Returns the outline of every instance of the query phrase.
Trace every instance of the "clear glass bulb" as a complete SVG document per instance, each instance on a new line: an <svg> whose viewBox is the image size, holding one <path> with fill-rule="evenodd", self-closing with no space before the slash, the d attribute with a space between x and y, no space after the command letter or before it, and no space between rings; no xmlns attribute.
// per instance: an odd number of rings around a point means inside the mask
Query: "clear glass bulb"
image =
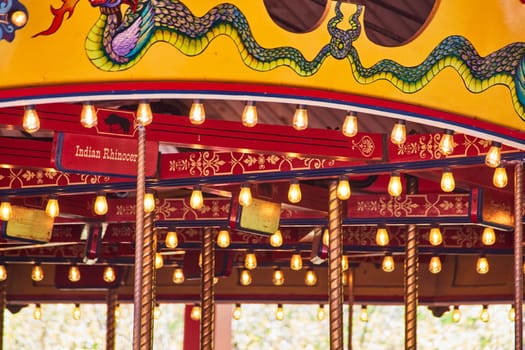
<svg viewBox="0 0 525 350"><path fill-rule="evenodd" d="M23 11L19 10L11 13L11 23L17 27L18 28L22 27L23 26L27 23L27 14Z"/></svg>
<svg viewBox="0 0 525 350"><path fill-rule="evenodd" d="M342 129L343 134L348 137L353 137L357 134L358 130L357 115L356 113L352 111L347 113Z"/></svg>
<svg viewBox="0 0 525 350"><path fill-rule="evenodd" d="M114 316L117 320L119 318L121 314L120 309L120 304L115 305Z"/></svg>
<svg viewBox="0 0 525 350"><path fill-rule="evenodd" d="M291 258L290 263L290 268L295 271L297 271L301 270L303 265L302 260L301 254L298 253L294 253Z"/></svg>
<svg viewBox="0 0 525 350"><path fill-rule="evenodd" d="M387 246L389 243L389 236L387 228L383 226L379 226L377 229L376 234L376 244L379 246Z"/></svg>
<svg viewBox="0 0 525 350"><path fill-rule="evenodd" d="M161 313L160 305L158 304L156 304L153 311L153 315L155 320L156 320L160 319Z"/></svg>
<svg viewBox="0 0 525 350"><path fill-rule="evenodd" d="M151 124L153 117L151 108L150 104L145 101L142 101L138 104L136 114L136 121L138 125L147 126L147 125Z"/></svg>
<svg viewBox="0 0 525 350"><path fill-rule="evenodd" d="M178 236L176 231L168 231L166 235L165 242L166 247L170 249L174 249L175 248L178 246Z"/></svg>
<svg viewBox="0 0 525 350"><path fill-rule="evenodd" d="M276 320L281 321L284 319L284 311L283 306L282 304L278 304L278 305L275 316Z"/></svg>
<svg viewBox="0 0 525 350"><path fill-rule="evenodd" d="M514 322L515 320L515 309L513 305L512 305L509 310L508 315L508 317L509 321Z"/></svg>
<svg viewBox="0 0 525 350"><path fill-rule="evenodd" d="M391 196L396 197L402 194L402 184L400 176L400 174L394 171L391 175L388 186L388 192Z"/></svg>
<svg viewBox="0 0 525 350"><path fill-rule="evenodd" d="M282 246L283 242L283 239L281 231L278 228L277 231L273 234L270 237L270 245L273 247L278 247Z"/></svg>
<svg viewBox="0 0 525 350"><path fill-rule="evenodd" d="M162 268L164 265L164 259L161 253L160 252L156 252L155 254L154 263L155 268L158 269Z"/></svg>
<svg viewBox="0 0 525 350"><path fill-rule="evenodd" d="M239 281L241 285L246 286L250 285L252 282L252 276L249 269L243 269L241 272L240 276Z"/></svg>
<svg viewBox="0 0 525 350"><path fill-rule="evenodd" d="M33 311L33 316L34 320L41 320L42 318L42 309L40 304L35 304L35 307Z"/></svg>
<svg viewBox="0 0 525 350"><path fill-rule="evenodd" d="M230 245L231 241L230 235L228 230L224 228L222 228L221 230L220 228L217 238L217 245L222 248L226 248Z"/></svg>
<svg viewBox="0 0 525 350"><path fill-rule="evenodd" d="M493 185L498 188L503 188L507 186L508 182L508 178L507 173L505 167L504 167L500 165L494 169L493 180Z"/></svg>
<svg viewBox="0 0 525 350"><path fill-rule="evenodd" d="M6 267L4 264L0 264L0 281L4 281L6 280L8 275Z"/></svg>
<svg viewBox="0 0 525 350"><path fill-rule="evenodd" d="M299 105L296 109L293 119L293 125L294 129L299 130L305 130L308 126L308 112L305 106Z"/></svg>
<svg viewBox="0 0 525 350"><path fill-rule="evenodd" d="M12 208L11 203L7 200L3 200L0 204L0 220L4 221L8 221L11 218L12 214Z"/></svg>
<svg viewBox="0 0 525 350"><path fill-rule="evenodd" d="M185 279L185 276L182 268L180 267L175 267L174 271L173 272L172 279L173 283L177 284L181 284L184 283Z"/></svg>
<svg viewBox="0 0 525 350"><path fill-rule="evenodd" d="M146 213L150 213L154 211L156 202L154 193L152 192L146 192L144 195L144 212Z"/></svg>
<svg viewBox="0 0 525 350"><path fill-rule="evenodd" d="M94 106L91 102L87 102L82 105L81 115L80 117L80 121L83 127L87 128L91 128L97 126L97 122L98 123L96 110Z"/></svg>
<svg viewBox="0 0 525 350"><path fill-rule="evenodd" d="M255 105L255 103L250 101L251 102L247 102L244 108L242 116L242 124L247 127L253 127L257 124L258 120L258 116L257 109Z"/></svg>
<svg viewBox="0 0 525 350"><path fill-rule="evenodd" d="M242 315L241 305L236 303L233 311L232 316L234 320L240 320Z"/></svg>
<svg viewBox="0 0 525 350"><path fill-rule="evenodd" d="M451 170L447 168L443 171L440 184L441 186L442 191L446 192L450 192L454 191L455 187L455 180L453 174Z"/></svg>
<svg viewBox="0 0 525 350"><path fill-rule="evenodd" d="M194 305L192 308L190 315L190 318L195 321L199 321L201 318L201 307L198 305Z"/></svg>
<svg viewBox="0 0 525 350"><path fill-rule="evenodd" d="M327 228L326 227L323 231L322 242L325 247L329 247L329 240L330 238L329 233L329 229Z"/></svg>
<svg viewBox="0 0 525 350"><path fill-rule="evenodd" d="M33 281L38 282L42 281L44 278L44 274L42 266L39 264L35 264L32 269L31 277Z"/></svg>
<svg viewBox="0 0 525 350"><path fill-rule="evenodd" d="M341 264L342 270L343 272L347 270L348 270L349 266L349 260L348 256L344 255L341 258Z"/></svg>
<svg viewBox="0 0 525 350"><path fill-rule="evenodd" d="M489 313L488 310L488 305L483 305L482 310L480 314L480 320L483 322L487 323L490 319Z"/></svg>
<svg viewBox="0 0 525 350"><path fill-rule="evenodd" d="M103 273L103 278L106 283L111 283L115 281L116 277L115 271L114 270L112 266L106 266Z"/></svg>
<svg viewBox="0 0 525 350"><path fill-rule="evenodd" d="M477 273L481 274L485 274L489 272L489 263L487 258L483 256L481 256L477 259L476 268Z"/></svg>
<svg viewBox="0 0 525 350"><path fill-rule="evenodd" d="M246 207L249 206L252 202L252 196L251 189L249 184L242 184L240 190L238 198L240 206Z"/></svg>
<svg viewBox="0 0 525 350"><path fill-rule="evenodd" d="M272 283L276 286L281 286L283 285L285 280L284 278L284 274L282 270L278 268L276 268L273 273L272 279Z"/></svg>
<svg viewBox="0 0 525 350"><path fill-rule="evenodd" d="M362 322L368 322L369 318L367 305L362 305L360 310L359 319Z"/></svg>
<svg viewBox="0 0 525 350"><path fill-rule="evenodd" d="M250 252L245 255L245 259L244 264L246 269L251 270L255 269L257 266L257 259L255 253L251 252Z"/></svg>
<svg viewBox="0 0 525 350"><path fill-rule="evenodd" d="M446 156L451 154L453 153L455 144L454 145L453 131L451 130L445 130L443 134L442 135L439 145L439 150L442 154Z"/></svg>
<svg viewBox="0 0 525 350"><path fill-rule="evenodd" d="M325 315L326 315L325 311L324 306L323 304L320 304L317 310L317 320L322 321L325 319Z"/></svg>
<svg viewBox="0 0 525 350"><path fill-rule="evenodd" d="M437 226L433 226L435 227L431 227L429 234L429 243L434 246L437 246L441 244L443 240L441 231L439 227Z"/></svg>
<svg viewBox="0 0 525 350"><path fill-rule="evenodd" d="M203 198L202 192L199 187L195 187L192 192L190 199L190 207L195 210L199 210L202 209L204 203Z"/></svg>
<svg viewBox="0 0 525 350"><path fill-rule="evenodd" d="M501 144L498 142L492 142L492 144L487 153L485 159L485 164L490 167L495 168L497 168L501 163Z"/></svg>
<svg viewBox="0 0 525 350"><path fill-rule="evenodd" d="M69 281L73 282L77 282L80 280L81 276L78 266L74 265L71 265L68 272L68 277Z"/></svg>
<svg viewBox="0 0 525 350"><path fill-rule="evenodd" d="M288 193L288 199L290 203L298 203L302 200L302 195L299 182L296 180L292 180L290 183Z"/></svg>
<svg viewBox="0 0 525 350"><path fill-rule="evenodd" d="M205 120L205 110L204 105L199 101L201 100L195 100L190 108L189 117L191 124L198 125L203 124Z"/></svg>
<svg viewBox="0 0 525 350"><path fill-rule="evenodd" d="M93 209L96 215L105 215L108 211L108 205L106 195L103 193L98 193L95 200Z"/></svg>
<svg viewBox="0 0 525 350"><path fill-rule="evenodd" d="M429 272L436 274L440 272L441 272L442 268L441 260L440 260L439 256L435 255L433 256L432 256L430 261L429 264Z"/></svg>
<svg viewBox="0 0 525 350"><path fill-rule="evenodd" d="M351 191L349 181L347 176L343 176L339 178L339 179L336 192L337 194L337 198L340 200L347 200L349 199L351 195Z"/></svg>
<svg viewBox="0 0 525 350"><path fill-rule="evenodd" d="M75 304L73 311L73 319L76 320L80 320L81 316L80 304Z"/></svg>
<svg viewBox="0 0 525 350"><path fill-rule="evenodd" d="M390 254L386 254L388 255L385 255L382 261L382 268L384 272L390 272L394 271L395 267L395 263L392 255Z"/></svg>
<svg viewBox="0 0 525 350"><path fill-rule="evenodd" d="M37 112L34 106L26 106L24 111L23 122L23 127L25 131L29 133L33 133L39 130L40 128L40 120Z"/></svg>
<svg viewBox="0 0 525 350"><path fill-rule="evenodd" d="M317 283L317 275L313 269L309 269L306 271L304 283L308 286L315 286Z"/></svg>
<svg viewBox="0 0 525 350"><path fill-rule="evenodd" d="M47 202L45 211L48 216L53 219L59 216L60 211L59 209L58 198L55 196L50 196Z"/></svg>
<svg viewBox="0 0 525 350"><path fill-rule="evenodd" d="M406 140L406 125L405 121L401 120L399 120L394 126L392 130L390 139L393 144L399 145L403 144Z"/></svg>
<svg viewBox="0 0 525 350"><path fill-rule="evenodd" d="M459 309L459 306L454 306L452 313L452 321L455 323L459 323L461 319L461 313Z"/></svg>
<svg viewBox="0 0 525 350"><path fill-rule="evenodd" d="M496 241L496 235L494 229L490 227L485 227L483 230L482 235L482 239L481 239L483 244L489 246L489 245L493 245Z"/></svg>

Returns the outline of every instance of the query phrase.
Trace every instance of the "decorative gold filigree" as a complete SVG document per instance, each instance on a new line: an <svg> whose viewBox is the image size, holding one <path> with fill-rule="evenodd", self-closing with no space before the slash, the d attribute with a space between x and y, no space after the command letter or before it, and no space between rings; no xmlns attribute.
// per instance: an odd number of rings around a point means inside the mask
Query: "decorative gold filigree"
<svg viewBox="0 0 525 350"><path fill-rule="evenodd" d="M362 155L366 157L370 157L375 149L375 145L373 139L369 136L367 135L362 137L359 141L352 140L352 149L358 149L361 153Z"/></svg>

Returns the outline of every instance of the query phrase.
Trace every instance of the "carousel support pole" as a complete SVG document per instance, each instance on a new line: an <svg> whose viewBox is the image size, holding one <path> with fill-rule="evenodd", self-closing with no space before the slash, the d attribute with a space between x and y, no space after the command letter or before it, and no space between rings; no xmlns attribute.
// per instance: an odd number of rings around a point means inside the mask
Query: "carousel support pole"
<svg viewBox="0 0 525 350"><path fill-rule="evenodd" d="M202 246L201 250L202 258L201 281L201 308L200 339L200 350L212 350L214 346L214 341L213 337L214 331L214 285L213 281L214 277L214 258L213 235L213 230L210 228L205 228L201 238Z"/></svg>
<svg viewBox="0 0 525 350"><path fill-rule="evenodd" d="M342 268L341 264L342 256L342 229L341 202L337 197L336 188L337 190L337 181L332 181L329 185L329 210L328 214L329 238L329 301L330 331L330 350L343 350L343 300L342 277Z"/></svg>
<svg viewBox="0 0 525 350"><path fill-rule="evenodd" d="M354 295L354 267L350 266L349 265L348 274L348 303L349 307L348 326L348 350L352 350L352 340L353 336L352 333L353 323L353 319Z"/></svg>
<svg viewBox="0 0 525 350"><path fill-rule="evenodd" d="M0 350L4 350L4 317L6 306L6 286L5 282L0 284L0 337Z"/></svg>
<svg viewBox="0 0 525 350"><path fill-rule="evenodd" d="M418 265L417 228L415 224L408 225L406 244L406 253L404 269L405 306L405 350L417 350L417 317L418 295ZM417 190L417 178L410 176L407 179L407 189L409 194L414 194Z"/></svg>
<svg viewBox="0 0 525 350"><path fill-rule="evenodd" d="M115 341L116 325L116 321L115 312L118 298L117 289L112 288L108 290L106 301L107 303L106 328L106 345L105 350L115 350Z"/></svg>
<svg viewBox="0 0 525 350"><path fill-rule="evenodd" d="M523 271L523 198L523 162L517 162L515 166L514 183L515 188L514 211L515 228L514 229L514 290L515 326L515 350L523 350Z"/></svg>
<svg viewBox="0 0 525 350"><path fill-rule="evenodd" d="M142 287L141 310L141 333L140 350L148 350L153 348L153 310L154 306L153 287L155 269L154 264L154 257L156 250L156 239L154 239L153 226L153 218L154 214L150 213L146 217L144 229L143 247L142 276Z"/></svg>
<svg viewBox="0 0 525 350"><path fill-rule="evenodd" d="M136 211L135 234L135 246L134 269L134 281L133 298L134 302L133 325L133 350L140 350L142 309L142 298L143 254L144 242L143 238L144 232L144 206L145 180L145 141L146 143L145 126L139 125L137 129L138 133L137 175L136 196Z"/></svg>

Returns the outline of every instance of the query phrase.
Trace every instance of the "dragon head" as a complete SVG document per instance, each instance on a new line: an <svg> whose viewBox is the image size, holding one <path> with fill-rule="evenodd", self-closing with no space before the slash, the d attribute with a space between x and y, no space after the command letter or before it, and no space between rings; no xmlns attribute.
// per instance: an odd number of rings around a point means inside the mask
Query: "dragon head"
<svg viewBox="0 0 525 350"><path fill-rule="evenodd" d="M126 4L130 6L133 10L135 10L137 6L138 0L89 0L90 4L94 7L106 7L113 8L118 6L121 4Z"/></svg>

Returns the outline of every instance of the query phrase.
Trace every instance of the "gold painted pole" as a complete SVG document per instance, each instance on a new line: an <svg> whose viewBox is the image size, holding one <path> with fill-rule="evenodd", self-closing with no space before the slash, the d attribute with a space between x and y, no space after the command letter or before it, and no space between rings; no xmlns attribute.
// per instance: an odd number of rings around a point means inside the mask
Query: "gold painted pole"
<svg viewBox="0 0 525 350"><path fill-rule="evenodd" d="M515 188L514 209L515 228L514 229L514 290L515 326L515 350L523 350L523 198L523 162L517 162L515 166L514 183Z"/></svg>
<svg viewBox="0 0 525 350"><path fill-rule="evenodd" d="M118 297L117 290L113 288L108 290L106 300L107 304L106 327L106 345L105 350L115 350L115 344L116 322L115 311L117 303Z"/></svg>
<svg viewBox="0 0 525 350"><path fill-rule="evenodd" d="M404 275L405 279L404 283L405 293L405 350L417 350L417 317L418 295L418 267L417 228L415 224L408 225L406 244L406 252L404 268ZM417 179L411 176L407 176L407 191L410 195L416 193L417 189Z"/></svg>
<svg viewBox="0 0 525 350"><path fill-rule="evenodd" d="M202 245L201 248L202 259L201 280L201 308L200 339L200 350L212 350L214 346L214 341L213 337L214 329L214 285L213 281L214 277L214 263L213 230L210 228L205 228L201 238Z"/></svg>
<svg viewBox="0 0 525 350"><path fill-rule="evenodd" d="M329 210L328 214L329 238L329 298L330 334L330 350L343 350L343 307L342 270L341 262L342 258L342 230L341 203L336 194L337 185L337 181L331 181L329 187Z"/></svg>
<svg viewBox="0 0 525 350"><path fill-rule="evenodd" d="M156 239L154 239L153 226L153 218L154 214L152 213L146 216L144 229L143 248L142 275L142 287L141 310L141 331L140 350L148 350L153 348L153 310L154 306L153 291L153 276L155 272L154 260Z"/></svg>
<svg viewBox="0 0 525 350"><path fill-rule="evenodd" d="M354 268L351 266L349 266L348 273L348 296L349 314L348 319L349 317L348 324L348 350L352 350L352 343L353 335L352 331L353 327L353 319L354 295Z"/></svg>

